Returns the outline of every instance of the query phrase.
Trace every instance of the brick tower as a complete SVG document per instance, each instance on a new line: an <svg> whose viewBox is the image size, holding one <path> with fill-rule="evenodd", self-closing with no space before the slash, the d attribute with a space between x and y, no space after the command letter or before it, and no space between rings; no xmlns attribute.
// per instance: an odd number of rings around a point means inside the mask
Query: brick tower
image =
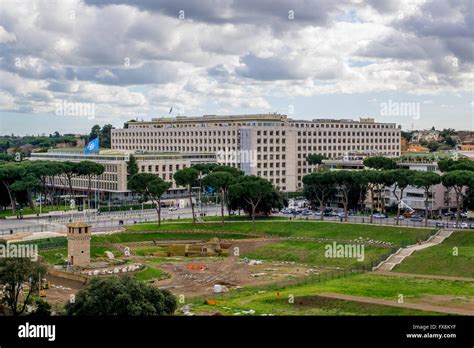
<svg viewBox="0 0 474 348"><path fill-rule="evenodd" d="M68 244L68 261L71 266L88 267L90 264L90 251L91 229L91 225L81 222L75 222L67 226L68 230L67 236Z"/></svg>

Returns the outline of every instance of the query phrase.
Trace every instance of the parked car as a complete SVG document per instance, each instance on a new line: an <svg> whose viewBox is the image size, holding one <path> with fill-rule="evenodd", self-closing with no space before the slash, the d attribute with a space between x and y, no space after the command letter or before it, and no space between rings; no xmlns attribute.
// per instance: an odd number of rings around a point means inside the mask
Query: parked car
<svg viewBox="0 0 474 348"><path fill-rule="evenodd" d="M444 227L447 225L445 223L441 222L436 222L436 227Z"/></svg>
<svg viewBox="0 0 474 348"><path fill-rule="evenodd" d="M378 219L383 219L388 217L384 214L380 213L375 213L374 215L373 213L373 218Z"/></svg>
<svg viewBox="0 0 474 348"><path fill-rule="evenodd" d="M401 221L401 220L405 220L405 217L402 215L400 215L398 219ZM397 217L394 217L395 222L397 219Z"/></svg>
<svg viewBox="0 0 474 348"><path fill-rule="evenodd" d="M410 218L410 221L417 222L422 222L423 220L424 219L418 216L413 216L415 217Z"/></svg>
<svg viewBox="0 0 474 348"><path fill-rule="evenodd" d="M453 224L453 228L459 228L464 229L469 228L468 224L464 222L463 223L455 224L457 223Z"/></svg>
<svg viewBox="0 0 474 348"><path fill-rule="evenodd" d="M175 211L179 209L175 206L171 206L169 209L169 211Z"/></svg>
<svg viewBox="0 0 474 348"><path fill-rule="evenodd" d="M470 229L474 229L474 223L471 223L469 227Z"/></svg>

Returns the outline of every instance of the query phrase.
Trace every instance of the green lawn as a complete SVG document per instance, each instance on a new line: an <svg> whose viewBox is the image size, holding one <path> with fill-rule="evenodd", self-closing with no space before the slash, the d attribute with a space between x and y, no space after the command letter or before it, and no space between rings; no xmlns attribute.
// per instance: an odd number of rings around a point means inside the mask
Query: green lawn
<svg viewBox="0 0 474 348"><path fill-rule="evenodd" d="M156 253L164 253L168 250L167 249L165 246L153 246L149 247L132 248L132 253L138 256L144 256Z"/></svg>
<svg viewBox="0 0 474 348"><path fill-rule="evenodd" d="M62 263L62 261L67 259L67 248L57 248L55 249L39 250L39 255L43 257L47 263L55 265L56 264Z"/></svg>
<svg viewBox="0 0 474 348"><path fill-rule="evenodd" d="M92 236L92 243L123 243L147 241L158 240L186 240L190 239L201 240L208 240L214 237L217 237L229 239L236 239L249 238L244 234L231 234L207 233L180 233L170 232L172 233L164 232L148 233L126 232L121 233L116 233L104 236Z"/></svg>
<svg viewBox="0 0 474 348"><path fill-rule="evenodd" d="M168 277L167 273L157 268L153 267L149 267L147 266L142 270L136 273L135 276L138 279L143 281L147 281L156 279L160 279Z"/></svg>
<svg viewBox="0 0 474 348"><path fill-rule="evenodd" d="M231 314L239 311L253 309L256 315L266 314L270 313L276 315L365 315L369 314L376 315L430 315L434 313L407 309L402 309L385 306L367 306L363 304L349 301L343 301L335 304L332 300L315 299L317 295L325 292L384 299L397 301L399 294L403 294L405 302L412 302L421 298L439 295L458 296L457 303L474 299L474 282L451 281L405 277L389 277L382 275L363 273L325 281L299 285L282 288L277 285L257 288L244 288L231 291L228 295L217 297L218 303L214 305L208 305L201 302L197 304L197 311L217 310L225 314ZM314 299L313 305L309 303L305 304L304 300ZM289 301L290 295L294 297L294 304ZM280 295L280 299L277 298L277 291Z"/></svg>
<svg viewBox="0 0 474 348"><path fill-rule="evenodd" d="M67 255L68 255L66 246L61 248L47 249L42 249L44 250L39 249L39 254L44 258L47 263L53 264L57 264L62 263L63 260L67 259ZM90 251L92 259L102 257L106 257L105 251L111 251L115 257L121 256L123 254L119 251L106 246L96 246L92 245Z"/></svg>
<svg viewBox="0 0 474 348"><path fill-rule="evenodd" d="M153 263L157 263L176 262L180 262L185 261L187 260L170 257L150 257L145 259L145 262Z"/></svg>
<svg viewBox="0 0 474 348"><path fill-rule="evenodd" d="M418 251L404 260L401 264L396 266L392 271L409 273L454 276L474 277L474 232L470 231L455 231L450 237L445 240L442 244ZM456 250L453 248L457 248L458 255L456 256L452 253Z"/></svg>
<svg viewBox="0 0 474 348"><path fill-rule="evenodd" d="M150 231L195 231L212 232L255 233L264 235L284 237L297 237L324 238L338 240L352 240L360 237L367 238L378 241L388 242L398 245L413 244L418 239L425 240L434 232L430 229L424 229L388 226L374 226L359 224L347 224L328 222L266 221L260 221L255 224L255 231L251 222L229 222L222 226L217 223L199 223L195 224L181 223L165 223L160 227L156 224L139 224L129 227L128 230L137 232Z"/></svg>
<svg viewBox="0 0 474 348"><path fill-rule="evenodd" d="M285 241L267 245L242 255L252 259L257 259L281 261L289 261L317 265L323 267L332 267L351 268L370 265L373 263L380 262L381 257L387 257L392 253L391 248L385 248L369 246L364 246L364 250L363 259L358 259L357 255L351 255L354 257L334 258L326 257L326 245L331 243L315 241Z"/></svg>

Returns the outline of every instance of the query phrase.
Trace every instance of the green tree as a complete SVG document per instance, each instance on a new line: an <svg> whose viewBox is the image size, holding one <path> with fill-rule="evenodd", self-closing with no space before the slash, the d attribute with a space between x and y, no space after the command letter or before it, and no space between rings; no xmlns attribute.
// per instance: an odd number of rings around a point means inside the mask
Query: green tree
<svg viewBox="0 0 474 348"><path fill-rule="evenodd" d="M32 174L27 172L27 174L14 182L11 186L12 190L17 193L22 192L26 192L27 201L29 206L31 210L35 211L35 207L32 196L32 191L40 187L40 181Z"/></svg>
<svg viewBox="0 0 474 348"><path fill-rule="evenodd" d="M331 193L334 189L335 182L334 177L331 172L314 172L303 177L304 191L303 189L304 196L313 204L316 200L319 204L321 214L320 219L323 220L324 218L324 204L327 199Z"/></svg>
<svg viewBox="0 0 474 348"><path fill-rule="evenodd" d="M424 190L425 202L425 227L429 226L428 225L428 205L429 195L431 190L433 186L438 184L442 181L439 175L433 172L416 172L413 176L413 182L412 180L413 185Z"/></svg>
<svg viewBox="0 0 474 348"><path fill-rule="evenodd" d="M460 220L461 207L462 203L462 198L464 191L467 187L473 187L474 181L474 172L465 170L457 170L446 173L442 176L441 181L444 186L449 189L453 189L455 193L456 199L457 210L456 219L456 223L459 224Z"/></svg>
<svg viewBox="0 0 474 348"><path fill-rule="evenodd" d="M310 154L306 156L306 162L311 165L315 165L318 172L319 167L324 159L326 159L328 158L323 155L319 154Z"/></svg>
<svg viewBox="0 0 474 348"><path fill-rule="evenodd" d="M271 183L267 180L260 177L254 176L242 176L237 179L235 183L230 186L230 195L235 198L241 200L249 205L251 209L251 213L253 225L255 229L255 218L256 210L262 199L273 191L273 187Z"/></svg>
<svg viewBox="0 0 474 348"><path fill-rule="evenodd" d="M470 159L466 159L462 158L464 159L455 160L451 159L443 160L438 161L438 167L441 171L446 172L448 172L458 170L463 170L474 171L474 161L468 160Z"/></svg>
<svg viewBox="0 0 474 348"><path fill-rule="evenodd" d="M72 185L72 180L80 175L80 164L75 162L65 161L62 165L62 173L66 181L67 187L68 185L69 193L70 197L73 198L74 197L74 193Z"/></svg>
<svg viewBox="0 0 474 348"><path fill-rule="evenodd" d="M115 277L101 278L97 277L92 279L88 286L82 289L76 294L75 301L67 303L65 307L67 315L78 316L161 316L173 315L177 307L177 302L175 297L167 289L160 289L139 280L129 277Z"/></svg>
<svg viewBox="0 0 474 348"><path fill-rule="evenodd" d="M100 136L101 132L101 128L100 125L94 125L91 130L91 131L89 135L88 142L89 142L94 139Z"/></svg>
<svg viewBox="0 0 474 348"><path fill-rule="evenodd" d="M193 186L197 186L199 175L199 171L191 167L192 168L186 168L176 171L173 177L175 181L178 186L182 186L187 188L188 192L189 199L192 211L192 219L194 224L196 220L194 204L192 198L192 190Z"/></svg>
<svg viewBox="0 0 474 348"><path fill-rule="evenodd" d="M138 173L130 178L128 185L129 189L133 192L140 194L143 202L149 199L154 203L155 207L158 217L158 221L159 227L161 224L161 198L165 192L170 188L170 183L163 181L159 176L149 173Z"/></svg>
<svg viewBox="0 0 474 348"><path fill-rule="evenodd" d="M220 199L221 207L221 221L222 227L224 224L224 205L228 205L228 193L230 186L236 181L236 177L230 173L225 171L219 171L217 172L213 172L209 174L204 177L203 182L204 186L210 187L218 193Z"/></svg>
<svg viewBox="0 0 474 348"><path fill-rule="evenodd" d="M342 195L342 201L344 209L345 217L344 219L347 223L348 215L349 193L356 185L354 172L350 171L342 170L338 170L336 171L330 172L330 174L334 183L338 188Z"/></svg>
<svg viewBox="0 0 474 348"><path fill-rule="evenodd" d="M386 186L391 186L393 194L397 200L397 209L396 224L399 224L400 213L401 207L401 203L403 199L404 192L407 187L413 183L414 179L415 172L411 170L401 169L394 170L390 170L383 173L384 177ZM397 192L399 189L400 193Z"/></svg>
<svg viewBox="0 0 474 348"><path fill-rule="evenodd" d="M100 131L100 137L101 147L104 148L111 148L111 130L115 128L110 124L105 124Z"/></svg>
<svg viewBox="0 0 474 348"><path fill-rule="evenodd" d="M396 162L393 159L382 156L373 156L375 157L370 157L366 158L363 162L364 166L371 168L376 169L388 170L395 169L398 167Z"/></svg>
<svg viewBox="0 0 474 348"><path fill-rule="evenodd" d="M127 179L130 179L131 177L139 172L138 163L137 165L136 157L133 155L129 155L129 159L127 163Z"/></svg>
<svg viewBox="0 0 474 348"><path fill-rule="evenodd" d="M46 267L41 263L33 261L29 258L14 257L16 258L0 258L0 268L3 272L0 272L0 283L4 288L2 301L6 306L12 310L14 317L23 314L27 306L30 302L30 298L33 292L38 286L38 280L40 276L46 274Z"/></svg>
<svg viewBox="0 0 474 348"><path fill-rule="evenodd" d="M361 211L364 209L364 204L367 194L369 182L367 175L365 175L364 171L354 171L353 174L353 178L354 182L353 189L357 196L357 201L356 208Z"/></svg>
<svg viewBox="0 0 474 348"><path fill-rule="evenodd" d="M441 145L438 142L432 141L427 144L427 148L432 152L434 152L438 150Z"/></svg>
<svg viewBox="0 0 474 348"><path fill-rule="evenodd" d="M360 179L367 181L367 188L370 194L371 201L370 208L371 212L370 213L370 223L373 223L373 219L375 200L376 194L378 195L378 199L380 199L380 192L385 183L382 171L374 170L365 170L358 173L364 179Z"/></svg>
<svg viewBox="0 0 474 348"><path fill-rule="evenodd" d="M106 168L101 164L96 162L85 160L87 161L82 161L78 163L77 170L77 175L87 177L88 181L87 192L88 202L88 206L90 209L91 195L92 177L95 176L97 177L103 174Z"/></svg>
<svg viewBox="0 0 474 348"><path fill-rule="evenodd" d="M18 163L10 162L9 163L1 164L0 167L0 181L3 185L7 191L10 202L12 209L12 211L15 215L16 211L16 202L15 193L13 189L12 190L12 185L17 181L24 177L26 173L26 168Z"/></svg>

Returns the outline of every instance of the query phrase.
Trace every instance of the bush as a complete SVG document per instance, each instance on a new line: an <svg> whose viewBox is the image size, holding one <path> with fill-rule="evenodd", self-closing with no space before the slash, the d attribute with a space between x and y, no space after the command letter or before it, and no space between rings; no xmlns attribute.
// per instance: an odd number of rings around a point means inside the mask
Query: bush
<svg viewBox="0 0 474 348"><path fill-rule="evenodd" d="M160 289L136 279L129 277L110 277L106 278L94 278L87 287L77 293L74 303L68 303L66 306L66 315L91 316L113 316L166 315L172 315L175 311L177 307L176 297L167 290Z"/></svg>

